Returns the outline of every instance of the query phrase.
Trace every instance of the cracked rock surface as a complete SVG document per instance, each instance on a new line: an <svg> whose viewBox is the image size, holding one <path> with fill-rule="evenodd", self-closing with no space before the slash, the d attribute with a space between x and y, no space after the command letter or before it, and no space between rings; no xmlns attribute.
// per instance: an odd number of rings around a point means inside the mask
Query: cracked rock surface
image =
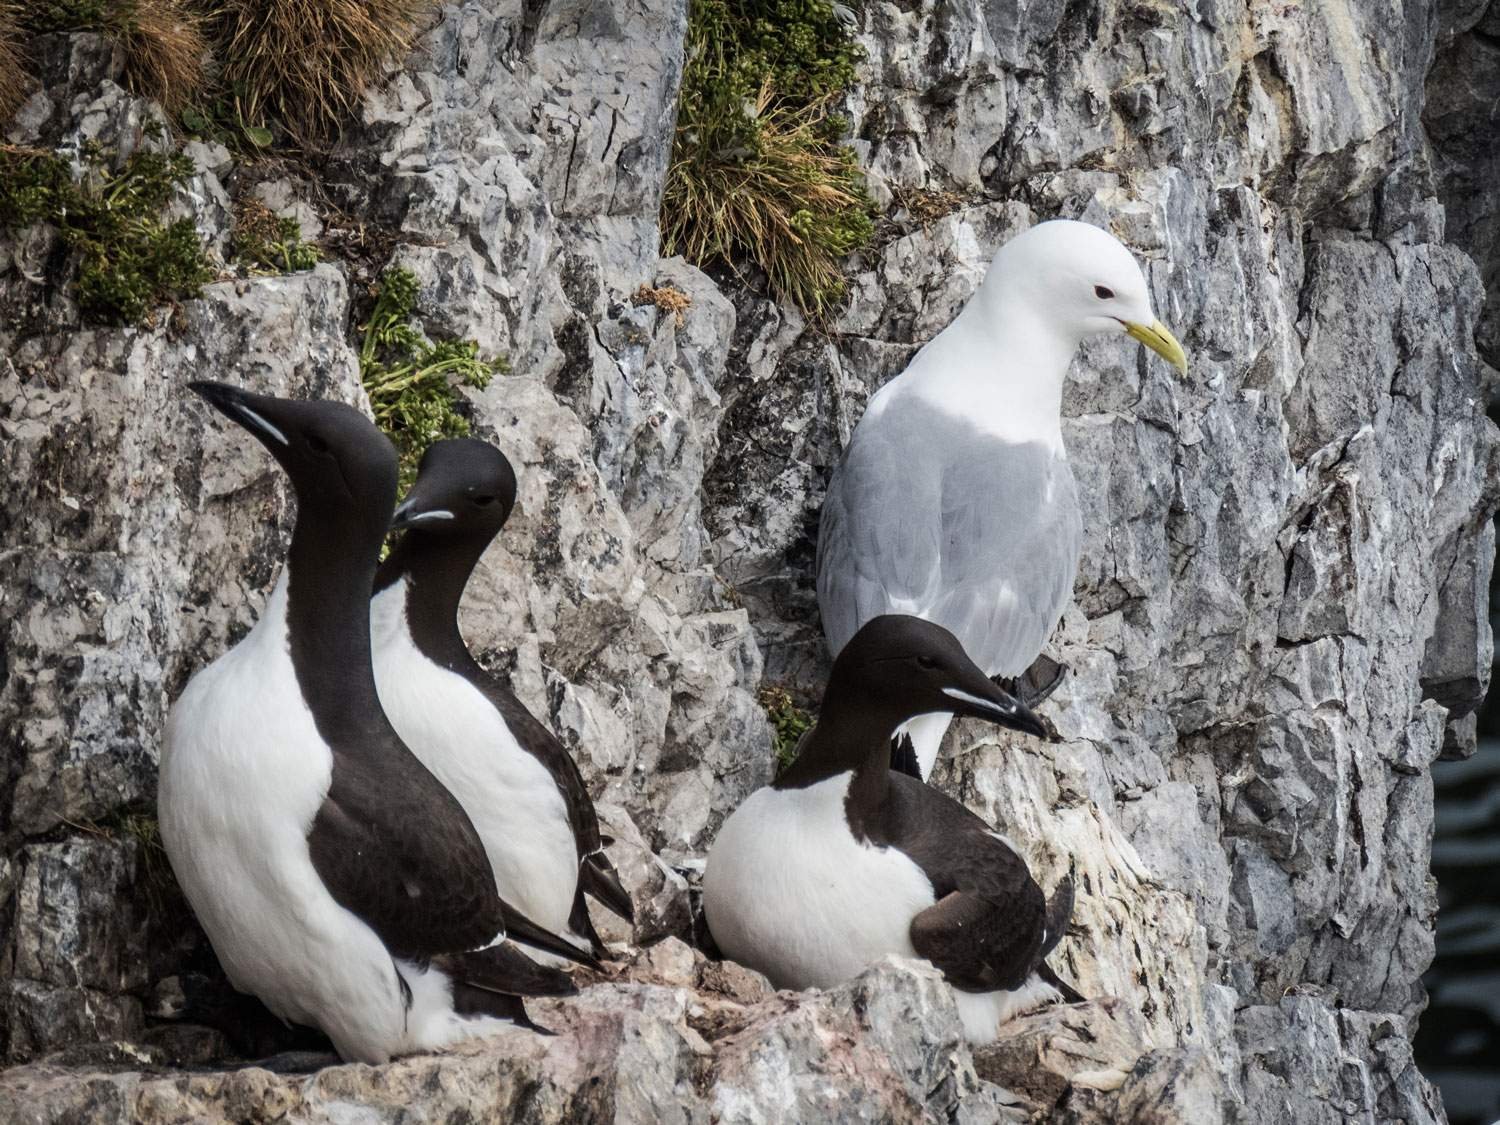
<svg viewBox="0 0 1500 1125"><path fill-rule="evenodd" d="M846 114L884 220L876 243L850 261L850 301L831 331L815 331L744 279L659 258L657 212L669 155L686 23L685 0L450 2L314 178L290 173L252 185L256 196L311 225L364 221L418 277L423 328L507 355L515 372L468 396L475 429L509 455L521 478L517 511L472 584L462 619L471 645L576 752L637 905L636 932L600 916L609 940L654 944L576 998L536 1006L553 1039L517 1032L446 1055L297 1074L215 1065L223 1042L163 1018L174 978L215 969L148 831L164 713L189 676L245 632L270 586L290 524L287 493L268 459L184 392L194 377L362 403L353 341L368 272L335 256L307 274L219 282L150 329L84 329L56 277L55 236L40 228L0 245L0 723L7 761L0 796L0 1046L0 1116L7 1120L445 1119L454 1114L546 1121L1442 1121L1441 1104L1410 1058L1432 944L1431 761L1468 754L1491 659L1487 601L1500 446L1483 413L1494 321L1494 152L1476 139L1494 87L1495 2L1202 0L1188 9L1141 0L861 5L866 62ZM1083 348L1063 404L1087 533L1074 599L1049 650L1072 670L1044 710L1062 737L1050 746L957 724L936 779L1014 840L1047 888L1075 864L1078 903L1055 965L1090 1001L1022 1017L995 1048L964 1047L951 1001L924 964L892 962L831 993L787 994L690 950L702 853L725 814L772 773L771 731L754 695L767 682L815 704L826 670L811 583L817 515L827 476L870 394L952 318L1008 235L1053 215L1109 225L1145 262L1157 311L1189 350L1189 376L1113 339ZM118 86L119 60L90 36L47 46L47 82L6 129L14 143L135 145L157 110ZM220 248L246 170L199 144L200 176L176 204ZM682 315L631 301L644 283L690 296Z"/></svg>

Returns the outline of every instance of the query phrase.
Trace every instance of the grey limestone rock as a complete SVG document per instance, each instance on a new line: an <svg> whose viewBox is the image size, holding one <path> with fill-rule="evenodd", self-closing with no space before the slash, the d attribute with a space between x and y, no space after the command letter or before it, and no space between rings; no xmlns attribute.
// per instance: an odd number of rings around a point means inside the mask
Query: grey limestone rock
<svg viewBox="0 0 1500 1125"><path fill-rule="evenodd" d="M43 229L0 240L0 716L8 762L0 789L0 1041L15 1068L0 1077L6 1119L383 1119L989 1121L1442 1120L1410 1051L1432 939L1430 762L1468 753L1491 658L1486 609L1500 445L1482 412L1493 345L1493 151L1476 143L1493 101L1494 3L1007 2L867 3L854 15L868 58L845 110L883 220L877 242L850 259L850 299L833 327L816 329L742 279L659 257L657 212L670 153L686 23L685 0L444 4L408 64L368 98L319 180L252 178L211 145L191 148L201 176L174 206L222 249L230 194L249 190L313 232L357 215L419 280L423 328L508 356L514 372L466 395L475 430L505 450L521 476L516 515L473 581L463 612L467 639L578 756L637 906L637 928L597 917L610 942L661 942L576 999L537 1006L555 1039L513 1033L442 1056L303 1074L161 1068L218 1048L161 1022L178 975L212 966L153 849L149 820L165 708L190 675L250 627L290 527L287 494L269 460L183 393L193 377L361 403L354 339L370 263L334 260L307 274L217 283L152 329L83 329L54 275L55 238ZM936 779L1011 836L1048 889L1073 868L1078 904L1055 965L1091 1002L1028 1015L976 1063L930 970L894 963L830 993L774 994L754 973L694 956L696 873L718 823L772 772L770 731L754 695L768 681L815 705L826 670L811 582L818 509L827 476L871 394L953 317L1006 237L1052 215L1111 226L1144 260L1158 312L1188 346L1187 377L1112 338L1084 347L1065 396L1065 436L1084 504L1086 539L1075 595L1050 648L1072 671L1046 708L1063 741L1045 746L959 723ZM120 61L98 38L48 38L48 83L6 128L16 143L136 145L158 112L117 85ZM681 314L636 296L644 284L685 294Z"/></svg>

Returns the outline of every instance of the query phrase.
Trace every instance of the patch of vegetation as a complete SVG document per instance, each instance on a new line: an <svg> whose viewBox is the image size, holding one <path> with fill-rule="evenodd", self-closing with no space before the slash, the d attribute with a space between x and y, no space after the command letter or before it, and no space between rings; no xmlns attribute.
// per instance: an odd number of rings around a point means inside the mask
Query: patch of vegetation
<svg viewBox="0 0 1500 1125"><path fill-rule="evenodd" d="M275 120L302 143L315 144L333 136L369 86L409 51L423 17L433 6L429 0L214 0L211 4L223 86L235 93L235 110L241 121L259 123Z"/></svg>
<svg viewBox="0 0 1500 1125"><path fill-rule="evenodd" d="M318 247L302 240L300 226L294 218L278 216L258 200L247 199L237 206L232 243L232 255L251 275L275 275L313 269L321 258Z"/></svg>
<svg viewBox="0 0 1500 1125"><path fill-rule="evenodd" d="M188 0L34 0L26 7L25 24L32 32L73 31L99 31L122 46L125 85L135 93L155 100L174 114L205 88L208 77L205 65L209 47L205 32L205 19L197 5Z"/></svg>
<svg viewBox="0 0 1500 1125"><path fill-rule="evenodd" d="M161 839L159 822L153 810L136 806L128 806L114 811L100 820L85 818L81 820L63 819L63 823L76 830L104 840L119 841L134 841L137 864L137 885L143 889L152 912L160 916L163 912L163 905L172 892L174 880L169 858Z"/></svg>
<svg viewBox="0 0 1500 1125"><path fill-rule="evenodd" d="M632 297L632 303L637 306L652 305L661 311L673 315L675 327L682 328L685 322L685 311L693 304L690 296L672 286L653 287L643 283Z"/></svg>
<svg viewBox="0 0 1500 1125"><path fill-rule="evenodd" d="M829 0L693 0L673 156L662 204L663 243L667 253L680 253L698 265L749 259L764 269L776 298L795 304L816 321L826 319L847 288L839 260L868 243L873 234L872 205L852 151L840 142L847 122L831 113L831 105L854 83L860 52Z"/></svg>
<svg viewBox="0 0 1500 1125"><path fill-rule="evenodd" d="M43 221L57 228L64 244L78 256L74 298L86 319L96 323L150 323L157 306L199 296L201 286L216 276L191 219L163 222L162 212L175 191L194 175L193 161L183 155L137 150L116 169L102 149L85 146L78 169L58 153L0 145L0 228L18 230Z"/></svg>
<svg viewBox="0 0 1500 1125"><path fill-rule="evenodd" d="M486 361L479 357L476 340L430 342L412 322L418 290L417 278L405 267L388 268L379 281L375 304L366 324L360 356L361 377L371 403L375 421L395 443L401 458L401 491L405 491L414 480L421 454L431 442L470 434L469 420L459 411L458 385L485 388L494 375L508 371L508 363L502 358Z"/></svg>
<svg viewBox="0 0 1500 1125"><path fill-rule="evenodd" d="M784 689L776 685L765 685L760 690L758 698L772 724L774 732L773 748L779 771L786 768L795 760L797 747L802 737L814 724L813 716L797 706L791 695Z"/></svg>
<svg viewBox="0 0 1500 1125"><path fill-rule="evenodd" d="M0 0L0 124L4 123L24 102L33 81L28 71L21 39L21 30L15 6L4 0Z"/></svg>

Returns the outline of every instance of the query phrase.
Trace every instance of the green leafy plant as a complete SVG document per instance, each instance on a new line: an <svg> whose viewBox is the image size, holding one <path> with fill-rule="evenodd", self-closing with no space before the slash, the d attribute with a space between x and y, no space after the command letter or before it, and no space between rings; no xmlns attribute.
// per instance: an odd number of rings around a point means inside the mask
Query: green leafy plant
<svg viewBox="0 0 1500 1125"><path fill-rule="evenodd" d="M372 313L366 322L360 356L361 375L377 423L395 442L401 459L401 487L403 492L415 478L417 464L427 445L444 438L468 436L469 420L459 412L458 385L483 389L494 375L509 370L505 359L480 360L476 340L432 342L412 323L419 286L414 275L405 267L391 267L381 276Z"/></svg>
<svg viewBox="0 0 1500 1125"><path fill-rule="evenodd" d="M764 269L774 294L819 320L827 318L847 287L839 260L869 242L873 232L872 207L853 153L840 139L847 124L831 112L831 106L854 82L860 54L829 0L693 0L672 161L662 202L663 243L667 253L680 253L699 265L749 259Z"/></svg>
<svg viewBox="0 0 1500 1125"><path fill-rule="evenodd" d="M302 240L300 226L295 219L278 216L258 200L244 200L237 209L233 238L233 256L253 275L282 274L312 269L322 257L316 246Z"/></svg>
<svg viewBox="0 0 1500 1125"><path fill-rule="evenodd" d="M0 227L16 231L42 221L53 225L78 260L73 292L81 313L93 323L149 323L158 305L195 297L216 274L191 219L164 222L162 212L177 188L194 175L193 162L185 155L139 150L114 169L107 154L96 147L84 147L78 169L57 153L0 145Z"/></svg>
<svg viewBox="0 0 1500 1125"><path fill-rule="evenodd" d="M758 697L772 724L774 733L773 749L779 769L784 769L795 760L797 747L802 737L813 725L813 717L806 711L797 706L792 696L782 687L775 685L766 685L761 688Z"/></svg>

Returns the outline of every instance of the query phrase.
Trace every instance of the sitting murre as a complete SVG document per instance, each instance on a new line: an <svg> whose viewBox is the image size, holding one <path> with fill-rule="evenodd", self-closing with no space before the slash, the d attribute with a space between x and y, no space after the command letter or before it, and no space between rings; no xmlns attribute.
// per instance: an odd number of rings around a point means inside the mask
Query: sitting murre
<svg viewBox="0 0 1500 1125"><path fill-rule="evenodd" d="M432 444L423 455L417 480L395 514L391 528L405 532L378 570L370 614L375 676L383 708L404 742L460 800L483 841L501 894L539 924L605 955L582 896L586 893L631 922L634 905L605 853L596 812L578 767L562 744L521 704L512 691L473 660L459 628L458 613L463 592L478 561L508 519L516 501L517 481L508 459L492 445L476 439L451 439Z"/></svg>
<svg viewBox="0 0 1500 1125"><path fill-rule="evenodd" d="M528 1025L520 995L566 995L576 990L565 973L535 964L504 939L508 934L560 955L590 960L500 899L481 841L458 802L403 745L379 706L371 661L368 605L377 562L395 499L398 461L391 443L355 409L340 403L279 400L213 382L190 387L265 445L292 479L298 512L285 566L257 624L244 639L194 677L170 711L160 770L160 832L174 871L234 987L258 997L277 1017L321 1028L344 1059L378 1064L400 1054L430 1050L504 1026L490 1016Z"/></svg>
<svg viewBox="0 0 1500 1125"><path fill-rule="evenodd" d="M1003 1021L1073 992L1043 962L1062 936L1072 908L1071 878L1061 881L1050 904L1016 852L980 818L936 789L889 767L893 731L915 716L939 711L972 716L1035 734L1040 722L1025 706L987 678L945 628L916 617L886 614L863 625L836 659L817 724L802 740L799 756L773 783L752 795L725 821L707 857L702 902L710 931L724 956L765 973L777 988L831 988L888 954L927 958L952 984L967 1038L976 1045L993 1041Z"/></svg>

